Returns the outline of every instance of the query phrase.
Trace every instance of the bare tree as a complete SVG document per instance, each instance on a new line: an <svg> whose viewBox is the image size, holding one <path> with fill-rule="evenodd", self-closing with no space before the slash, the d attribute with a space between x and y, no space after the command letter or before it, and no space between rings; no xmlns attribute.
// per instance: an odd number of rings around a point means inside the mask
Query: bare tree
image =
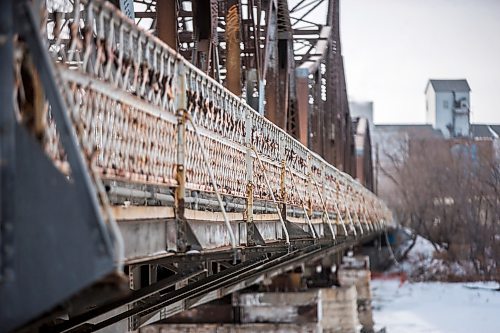
<svg viewBox="0 0 500 333"><path fill-rule="evenodd" d="M479 147L476 141L467 140L455 141L431 139L433 140L412 140L401 145L401 149L396 153L385 155L386 164L381 171L394 184L394 190L385 196L399 222L431 241L436 250L441 253L446 260L458 262L467 262L473 266L476 274L484 278L500 281L499 266L500 259L500 163L493 156L486 143Z"/></svg>

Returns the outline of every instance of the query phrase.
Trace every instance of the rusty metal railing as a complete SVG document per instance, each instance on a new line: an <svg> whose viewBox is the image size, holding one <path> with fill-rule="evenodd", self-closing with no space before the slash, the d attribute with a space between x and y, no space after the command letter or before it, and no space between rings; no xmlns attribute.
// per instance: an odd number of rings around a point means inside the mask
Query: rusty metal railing
<svg viewBox="0 0 500 333"><path fill-rule="evenodd" d="M315 212L323 216L328 225L335 224L347 234L346 225L359 225L358 232L368 231L391 219L390 213L382 201L348 175L338 170L251 108L245 102L191 64L154 36L143 30L105 1L74 0L74 3L62 1L63 5L48 4L48 12L52 18L46 25L48 48L63 80L61 88L68 98L68 110L85 155L91 165L102 177L140 183L178 187L177 170L177 154L179 145L185 145L184 165L186 190L214 193L214 182L220 195L241 198L253 203L259 201L300 208L311 215ZM64 153L58 144L57 129L49 120L45 136L45 146L48 155L60 164L64 164ZM193 124L186 124L186 134L179 143L177 113L181 109L188 113Z"/></svg>

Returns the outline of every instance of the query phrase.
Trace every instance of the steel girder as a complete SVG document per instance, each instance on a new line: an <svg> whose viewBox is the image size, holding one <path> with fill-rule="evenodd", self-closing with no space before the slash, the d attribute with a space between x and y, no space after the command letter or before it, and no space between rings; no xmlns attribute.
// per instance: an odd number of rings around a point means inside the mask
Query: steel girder
<svg viewBox="0 0 500 333"><path fill-rule="evenodd" d="M0 100L2 104L0 127L1 162L0 167L0 219L0 260L0 313L1 331L10 331L60 304L78 291L120 267L121 263L115 261L119 256L119 249L115 248L117 236L102 213L96 184L82 156L66 112L65 98L57 84L58 78L40 35L37 2L7 0L3 2L0 21L0 63L1 69ZM42 89L49 103L54 120L59 129L61 144L71 170L71 176L67 177L59 171L45 154L41 143L26 120L39 117L37 106L30 97L36 93L34 89ZM24 58L21 65L14 58L14 48L23 49ZM16 66L21 66L22 77L13 78ZM36 82L39 74L41 83ZM14 45L15 34L18 38ZM23 66L27 66L28 70L24 71Z"/></svg>
<svg viewBox="0 0 500 333"><path fill-rule="evenodd" d="M308 140L308 147L322 155L328 162L355 177L354 152L354 137L348 105L340 38L339 7L339 0L320 0L306 3L305 1L297 1L291 10L295 40L298 49L296 74L298 85L297 91L301 94L296 98L301 101L299 109L299 117L303 122L307 117L309 121ZM317 12L318 8L324 11L325 17L324 25L315 23L308 17ZM311 87L312 91L306 90L306 85ZM304 100L313 101L305 104Z"/></svg>

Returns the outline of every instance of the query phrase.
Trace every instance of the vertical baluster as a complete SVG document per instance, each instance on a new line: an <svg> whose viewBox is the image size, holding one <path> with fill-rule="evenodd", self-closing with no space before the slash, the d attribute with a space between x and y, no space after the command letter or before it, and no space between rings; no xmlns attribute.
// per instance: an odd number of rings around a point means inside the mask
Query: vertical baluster
<svg viewBox="0 0 500 333"><path fill-rule="evenodd" d="M245 158L246 164L246 181L247 185L246 198L246 207L245 216L246 222L247 244L248 246L252 246L256 245L256 227L253 221L254 188L253 169L254 168L253 163L252 138L252 132L253 120L250 113L252 111L245 107L245 136L246 154Z"/></svg>
<svg viewBox="0 0 500 333"><path fill-rule="evenodd" d="M186 157L186 129L187 115L186 111L187 107L186 94L186 74L183 64L179 62L177 77L177 93L175 103L178 121L177 128L177 160L176 173L177 187L175 191L175 230L171 230L173 224L167 225L167 246L169 250L185 251L187 247L187 223L184 212L185 206L185 197L186 175L185 165ZM169 245L168 240L174 239Z"/></svg>

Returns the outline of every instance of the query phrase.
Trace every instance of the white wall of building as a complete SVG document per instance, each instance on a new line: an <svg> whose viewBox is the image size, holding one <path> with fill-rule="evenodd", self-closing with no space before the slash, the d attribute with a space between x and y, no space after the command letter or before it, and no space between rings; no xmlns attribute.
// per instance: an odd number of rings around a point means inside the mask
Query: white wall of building
<svg viewBox="0 0 500 333"><path fill-rule="evenodd" d="M426 121L427 123L432 125L434 129L436 126L436 105L435 101L436 97L434 90L432 88L428 88L426 92Z"/></svg>
<svg viewBox="0 0 500 333"><path fill-rule="evenodd" d="M462 103L465 107L464 108L456 107L457 111L462 111L455 114L455 134L459 136L469 136L470 132L470 114L469 110L470 106L470 94L465 92L455 92L455 100Z"/></svg>
<svg viewBox="0 0 500 333"><path fill-rule="evenodd" d="M453 96L451 92L439 92L435 94L436 96L435 100L436 116L434 128L440 129L445 138L450 138L452 135L449 130L448 125L451 125L453 122L452 110L453 104Z"/></svg>
<svg viewBox="0 0 500 333"><path fill-rule="evenodd" d="M447 138L458 136L468 136L470 131L470 122L468 110L470 106L470 94L467 92L435 92L430 84L426 92L427 114L427 123L433 125L433 128L438 129L442 132L444 137ZM464 108L457 107L454 102L464 100ZM455 109L462 112L453 112ZM451 128L454 132L449 132Z"/></svg>

